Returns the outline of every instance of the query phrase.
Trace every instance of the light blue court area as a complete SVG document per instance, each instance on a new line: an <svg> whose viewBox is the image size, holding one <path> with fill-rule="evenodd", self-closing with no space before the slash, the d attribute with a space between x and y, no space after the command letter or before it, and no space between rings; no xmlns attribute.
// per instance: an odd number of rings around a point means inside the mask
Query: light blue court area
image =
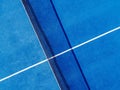
<svg viewBox="0 0 120 90"><path fill-rule="evenodd" d="M53 3L55 7L59 17L61 21L68 38L72 46L76 45L94 37L110 30L120 25L120 11L119 13L120 5L119 6L120 1L119 0L113 1L115 0L93 0L95 1L89 0L85 0L87 1L82 0L78 0L74 1L75 0L70 0L69 2L64 0L53 0ZM91 90L119 90L120 88L119 84L120 76L120 70L119 72L120 64L120 39L119 41L120 35L120 31L117 31L113 33L101 38L102 39L97 40L75 50L74 51L74 52L86 78L89 86Z"/></svg>
<svg viewBox="0 0 120 90"><path fill-rule="evenodd" d="M115 29L115 28L119 27L119 29L99 38L99 39L95 40L95 39L90 41L89 43L83 45L76 49L70 51L60 56L55 58L49 62L58 82L61 89L64 90L120 90L120 70L119 72L120 64L120 39L119 41L120 35L120 13L119 11L120 7L119 2L120 4L120 0L65 0L23 0L24 5L26 10L38 36L39 40L41 43L45 52L46 56L49 57L53 56L75 46L85 42L97 36Z"/></svg>
<svg viewBox="0 0 120 90"><path fill-rule="evenodd" d="M119 13L120 4L119 6L120 0L98 0L100 1L96 0L92 1L93 0L85 0L87 1L81 0L70 0L69 2L65 0L53 0L53 3L55 7L60 19L68 37L71 44L73 46L83 42L98 35L108 31L109 30L119 26L120 24L120 11Z"/></svg>
<svg viewBox="0 0 120 90"><path fill-rule="evenodd" d="M0 90L120 90L120 29L120 0L21 0L13 0L0 0ZM37 65L30 69L22 72L15 76L14 73L44 60L52 57L52 59L41 64ZM8 77L8 79L1 81L4 77ZM74 46L79 45L75 50ZM13 75L13 76L9 78L9 75Z"/></svg>
<svg viewBox="0 0 120 90"><path fill-rule="evenodd" d="M1 79L20 70L25 68L29 66L45 59L47 59L46 58L35 33L30 23L28 18L21 1L19 0L0 0L0 79ZM15 76L4 81L0 82L0 90L59 90L59 88L51 69L47 61L46 63L31 69L27 71Z"/></svg>
<svg viewBox="0 0 120 90"><path fill-rule="evenodd" d="M76 49L75 52L77 56L77 58L80 58L79 61L84 71L84 73L91 88L91 90L101 90L102 87L102 90L119 90L120 86L119 87L120 73L119 69L120 67L120 35L120 30L118 31L116 31L97 40L89 43L90 44L85 45L80 48ZM84 53L86 54L83 54Z"/></svg>

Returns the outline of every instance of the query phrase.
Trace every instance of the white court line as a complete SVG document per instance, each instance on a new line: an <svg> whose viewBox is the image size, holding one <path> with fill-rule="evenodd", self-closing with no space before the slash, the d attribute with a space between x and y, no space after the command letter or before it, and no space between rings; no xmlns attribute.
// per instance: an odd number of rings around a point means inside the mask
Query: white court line
<svg viewBox="0 0 120 90"><path fill-rule="evenodd" d="M113 29L108 31L109 32L106 32L95 37L86 41L71 48L64 51L53 56L49 58L39 62L30 66L19 71L5 77L0 79L0 82L4 81L12 77L17 75L30 69L42 64L48 61L49 60L53 59L68 52L75 49L80 47L95 40L100 38L106 35L111 33L120 29L120 25L119 27Z"/></svg>

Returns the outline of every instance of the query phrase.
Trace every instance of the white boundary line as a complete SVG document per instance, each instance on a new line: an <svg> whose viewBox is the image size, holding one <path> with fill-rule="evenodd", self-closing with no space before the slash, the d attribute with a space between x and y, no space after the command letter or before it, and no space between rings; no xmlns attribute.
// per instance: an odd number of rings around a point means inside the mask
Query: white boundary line
<svg viewBox="0 0 120 90"><path fill-rule="evenodd" d="M86 41L71 48L64 51L53 56L49 58L39 62L28 67L21 70L10 75L0 79L0 82L4 81L12 77L17 75L30 69L42 64L48 61L49 60L53 59L66 53L70 51L78 48L86 44L91 42L104 36L111 33L116 31L120 29L120 25L119 27L113 29L108 31L109 32L106 32L95 37Z"/></svg>

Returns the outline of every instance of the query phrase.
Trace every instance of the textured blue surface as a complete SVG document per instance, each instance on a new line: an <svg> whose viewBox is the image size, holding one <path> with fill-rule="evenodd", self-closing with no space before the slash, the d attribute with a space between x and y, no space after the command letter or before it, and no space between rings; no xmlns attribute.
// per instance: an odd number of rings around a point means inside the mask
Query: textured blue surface
<svg viewBox="0 0 120 90"><path fill-rule="evenodd" d="M93 0L85 0L87 1L81 0L70 0L69 2L65 0L53 0L55 6L58 14L66 32L66 33L68 36L72 46L76 45L85 41L98 35L103 33L120 25L120 11L119 13L120 4L119 6L120 1L118 0L98 0L100 1L96 0L92 1Z"/></svg>
<svg viewBox="0 0 120 90"><path fill-rule="evenodd" d="M70 48L70 46L69 46L65 36L59 23L53 9L52 10L51 2L50 4L49 0L37 0L36 2L33 0L29 0L33 10L35 14L38 19L38 22L41 27L42 27L43 31L46 36L47 40L48 39L51 49L52 47L52 53L53 51L54 55L59 53L65 50ZM80 71L76 61L73 54L71 53L73 52L69 52L69 53L63 55L57 58L56 59L55 61L58 66L60 70L58 71L62 72L62 74L67 84L67 88L68 87L74 90L79 89L87 89L86 85L83 79ZM80 86L77 85L79 82ZM59 32L59 36L58 34ZM60 80L59 82L61 82ZM42 18L39 18L40 17ZM69 76L70 75L72 76Z"/></svg>
<svg viewBox="0 0 120 90"><path fill-rule="evenodd" d="M87 80L89 83L91 90L119 90L120 88L119 84L120 76L120 70L119 72L120 64L120 34L120 30L119 30L101 38L86 45L75 50L78 59L79 57L80 59L79 61L82 66L82 68L84 71L85 77L86 75Z"/></svg>
<svg viewBox="0 0 120 90"><path fill-rule="evenodd" d="M107 31L119 26L120 24L120 13L119 8L120 10L120 4L119 6L120 1L119 0L113 1L115 0L93 0L95 1L89 0L85 0L87 1L82 0L78 0L74 1L75 0L70 0L69 2L64 0L53 0L55 6L58 14L65 30L71 44L73 46L83 42ZM79 62L79 63L82 67L82 69L86 78L91 89L92 90L118 90L120 89L119 84L119 77L120 79L119 72L118 68L120 68L120 60L119 62L120 57L119 53L120 47L120 40L119 42L120 35L120 31L119 31L112 34L102 38L97 41L96 41L85 46L81 47L74 51Z"/></svg>
<svg viewBox="0 0 120 90"><path fill-rule="evenodd" d="M85 41L103 33L115 28L119 26L120 24L120 13L119 11L120 7L119 2L120 4L120 0L93 0L68 0L70 1L64 0L29 0L36 18L37 18L38 22L37 22L41 27L47 39L49 45L52 50L53 53L56 54L75 45L77 45ZM92 90L119 90L120 88L119 84L120 76L120 70L119 72L120 64L120 60L119 62L120 56L119 54L120 50L120 31L117 31L110 34L90 43L75 50L56 58L56 61L64 78L66 82L67 87L71 89L72 90L88 90L87 86ZM79 72L74 70L77 70L79 65L81 66L83 74L79 74ZM86 77L87 83L84 82ZM77 59L78 63L76 65L76 61ZM51 6L54 5L55 9ZM53 5L51 2L49 1L53 1ZM81 77L85 75L85 78ZM58 77L58 81L60 82L59 79ZM72 63L73 65L70 64ZM88 86L87 85L88 82Z"/></svg>
<svg viewBox="0 0 120 90"><path fill-rule="evenodd" d="M0 78L3 78L13 73L31 65L45 59L46 58L43 52L38 40L30 23L20 0L0 0ZM0 90L49 90L49 89L53 90L57 90L59 89L54 77L47 62L42 65L27 71L0 83Z"/></svg>

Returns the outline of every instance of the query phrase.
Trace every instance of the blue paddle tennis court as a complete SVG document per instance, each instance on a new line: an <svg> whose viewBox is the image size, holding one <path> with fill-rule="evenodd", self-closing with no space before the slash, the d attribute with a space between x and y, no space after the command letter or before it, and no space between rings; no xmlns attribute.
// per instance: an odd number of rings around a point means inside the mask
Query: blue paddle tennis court
<svg viewBox="0 0 120 90"><path fill-rule="evenodd" d="M120 4L120 0L68 0L25 0L11 0L1 0L0 3L0 65L0 90L120 90Z"/></svg>

